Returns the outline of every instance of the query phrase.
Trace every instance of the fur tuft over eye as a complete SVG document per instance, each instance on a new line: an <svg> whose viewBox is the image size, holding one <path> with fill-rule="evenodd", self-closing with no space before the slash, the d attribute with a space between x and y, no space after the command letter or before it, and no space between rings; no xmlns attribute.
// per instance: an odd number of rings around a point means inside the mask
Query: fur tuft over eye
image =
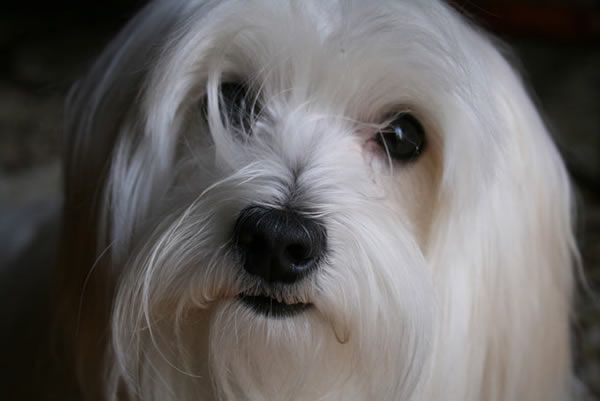
<svg viewBox="0 0 600 401"><path fill-rule="evenodd" d="M245 84L234 82L227 82L220 85L220 104L221 116L224 123L235 129L243 132L248 135L251 135L252 121L256 115L257 102L250 92Z"/></svg>

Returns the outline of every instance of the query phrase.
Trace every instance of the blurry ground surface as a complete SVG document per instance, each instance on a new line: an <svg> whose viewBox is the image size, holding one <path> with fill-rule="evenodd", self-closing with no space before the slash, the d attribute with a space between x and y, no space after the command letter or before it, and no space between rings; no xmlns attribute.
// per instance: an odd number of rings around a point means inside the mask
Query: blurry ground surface
<svg viewBox="0 0 600 401"><path fill-rule="evenodd" d="M57 236L56 216L60 205L60 177L61 123L66 92L74 80L85 68L128 15L128 9L112 15L91 14L82 19L72 16L58 17L0 16L0 156L0 302L11 304L27 297L21 293L18 298L1 294L17 294L16 290L5 292L20 277L32 277L26 273L12 274L6 269L15 264L32 242L43 235L51 245ZM538 41L512 40L524 74L534 89L542 109L548 117L560 147L567 160L577 187L579 244L583 254L584 267L591 287L597 291L600 285L600 45L583 41L564 43ZM578 307L575 326L577 355L577 371L591 392L600 396L600 308L594 307L591 297L581 297ZM2 323L9 326L14 318L9 316ZM29 259L41 249L29 250Z"/></svg>

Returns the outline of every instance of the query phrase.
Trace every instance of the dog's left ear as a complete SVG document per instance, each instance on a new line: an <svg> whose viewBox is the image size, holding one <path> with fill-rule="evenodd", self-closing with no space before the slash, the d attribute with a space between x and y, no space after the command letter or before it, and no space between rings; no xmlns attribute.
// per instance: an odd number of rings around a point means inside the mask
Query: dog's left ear
<svg viewBox="0 0 600 401"><path fill-rule="evenodd" d="M470 86L465 88L454 113L447 113L447 120L440 123L444 132L443 169L437 212L431 234L428 254L438 287L441 321L436 338L441 340L433 354L441 359L434 361L434 383L444 384L431 399L542 400L568 400L570 376L569 316L573 282L572 262L575 251L571 222L571 190L563 163L544 124L518 76L504 58L484 37L470 33L476 51L470 56L474 63L467 66ZM456 364L469 364L463 369L456 369Z"/></svg>
<svg viewBox="0 0 600 401"><path fill-rule="evenodd" d="M111 262L110 215L115 212L107 198L111 172L115 170L114 161L118 142L124 137L139 137L140 132L133 134L139 128L131 124L138 107L137 100L153 60L160 50L157 38L168 32L181 5L175 6L166 2L158 2L149 6L133 19L111 43L86 76L73 89L68 100L64 160L64 201L61 245L58 269L58 301L57 334L59 345L65 353L65 369L73 368L66 376L77 378L78 383L72 383L86 394L86 399L96 399L102 386L101 361L106 358L104 345L108 337L108 318L110 314L114 277L118 272L112 271ZM134 191L134 182L129 182L130 191Z"/></svg>

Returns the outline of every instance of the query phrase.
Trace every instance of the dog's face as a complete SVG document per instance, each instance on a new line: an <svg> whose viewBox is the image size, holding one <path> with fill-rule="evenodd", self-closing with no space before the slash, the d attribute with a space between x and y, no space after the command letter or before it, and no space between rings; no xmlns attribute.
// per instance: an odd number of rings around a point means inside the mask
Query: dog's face
<svg viewBox="0 0 600 401"><path fill-rule="evenodd" d="M143 399L311 400L490 399L553 399L563 394L568 368L567 315L570 284L568 190L562 166L535 111L510 68L487 41L444 5L411 1L351 2L163 2L150 5L117 40L73 99L77 114L69 172L72 189L87 178L94 182L98 223L95 256L111 255L101 279L114 295L98 300L113 310L105 322L113 330L106 351L109 380L103 384L105 393L124 387L131 397Z"/></svg>

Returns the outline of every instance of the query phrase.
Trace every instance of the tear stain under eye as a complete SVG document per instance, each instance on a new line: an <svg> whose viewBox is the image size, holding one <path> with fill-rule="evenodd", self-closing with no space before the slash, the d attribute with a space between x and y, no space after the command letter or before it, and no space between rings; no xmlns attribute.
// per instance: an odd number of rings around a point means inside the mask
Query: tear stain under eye
<svg viewBox="0 0 600 401"><path fill-rule="evenodd" d="M372 182L376 182L375 173L380 173L386 171L393 171L393 165L390 161L390 159L385 151L377 142L374 138L370 138L362 144L362 155L366 165L370 167L369 176Z"/></svg>

